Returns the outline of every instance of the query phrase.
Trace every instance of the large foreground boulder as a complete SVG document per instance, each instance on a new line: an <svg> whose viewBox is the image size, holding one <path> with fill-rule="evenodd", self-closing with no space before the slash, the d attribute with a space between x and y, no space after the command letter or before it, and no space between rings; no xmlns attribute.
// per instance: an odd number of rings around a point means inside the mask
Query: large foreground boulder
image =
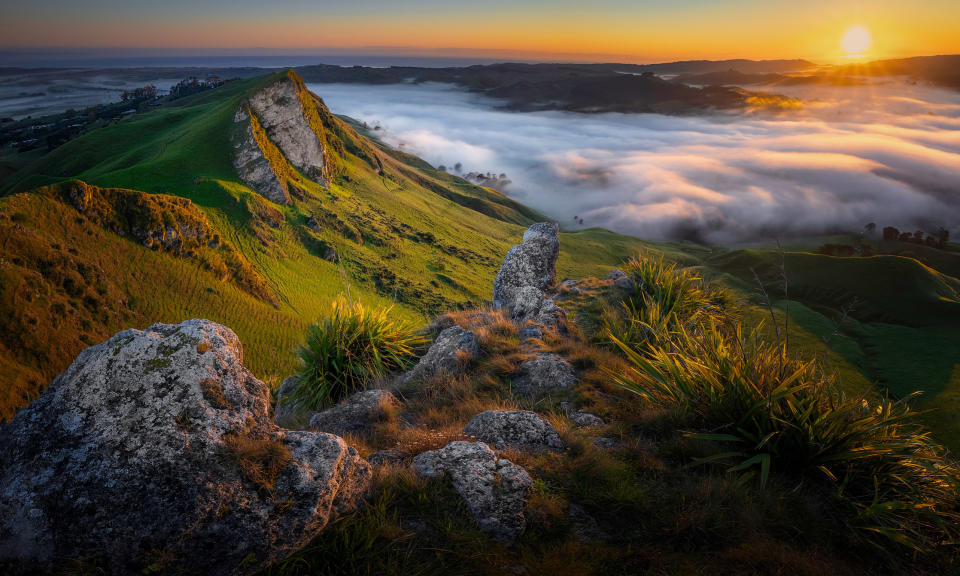
<svg viewBox="0 0 960 576"><path fill-rule="evenodd" d="M226 327L204 320L191 320L178 325L157 324L145 330L127 330L100 344L84 350L41 396L0 430L0 573L55 572L77 561L92 561L114 574L137 574L150 571L220 575L252 573L306 545L339 512L351 509L371 484L370 466L338 437L323 433L281 431L269 419L269 389L243 366L243 351L237 336Z"/></svg>
<svg viewBox="0 0 960 576"><path fill-rule="evenodd" d="M500 449L513 448L536 452L552 451L561 452L565 446L557 431L552 426L536 413L529 411L488 410L474 416L463 430L464 434L479 439Z"/></svg>
<svg viewBox="0 0 960 576"><path fill-rule="evenodd" d="M511 247L494 282L493 305L494 309L508 309L514 321L521 325L531 322L553 329L565 327L565 314L545 292L554 286L556 278L556 263L559 253L559 229L555 223L539 223L531 226L524 234L522 243Z"/></svg>
<svg viewBox="0 0 960 576"><path fill-rule="evenodd" d="M417 473L426 477L437 477L446 474L462 498L481 529L507 544L512 544L525 527L526 522L524 510L532 490L532 480L524 469L499 456L483 442L454 441L441 449L421 453L414 458L413 465Z"/></svg>

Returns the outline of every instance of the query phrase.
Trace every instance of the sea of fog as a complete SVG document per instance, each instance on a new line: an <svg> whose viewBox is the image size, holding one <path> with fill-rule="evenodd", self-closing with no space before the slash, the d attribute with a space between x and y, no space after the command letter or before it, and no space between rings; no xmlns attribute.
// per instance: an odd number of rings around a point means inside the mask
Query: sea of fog
<svg viewBox="0 0 960 576"><path fill-rule="evenodd" d="M859 87L800 87L786 93L804 101L801 111L675 117L650 114L582 114L558 112L510 113L494 101L445 85L396 85L386 86L313 84L308 87L323 98L335 113L351 116L375 128L383 141L420 156L435 166L461 166L460 172L505 173L512 182L502 191L571 228L599 226L649 239L692 239L705 242L730 243L803 235L857 231L870 222L909 229L947 227L960 236L960 93L891 81Z"/></svg>

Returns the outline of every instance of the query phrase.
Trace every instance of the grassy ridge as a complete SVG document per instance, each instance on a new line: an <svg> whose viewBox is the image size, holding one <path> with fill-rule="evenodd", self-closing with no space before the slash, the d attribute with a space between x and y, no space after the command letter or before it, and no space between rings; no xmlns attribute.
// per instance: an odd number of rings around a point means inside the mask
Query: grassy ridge
<svg viewBox="0 0 960 576"><path fill-rule="evenodd" d="M232 165L233 115L247 94L283 76L273 75L228 84L221 88L179 100L80 137L25 166L2 184L8 195L0 199L0 238L18 239L0 242L0 312L8 329L0 366L0 416L7 418L34 396L84 348L121 329L204 316L234 328L247 348L247 364L261 377L273 382L296 371L294 350L308 323L320 316L340 292L376 307L396 302L395 315L418 322L443 310L486 302L502 257L536 215L498 193L436 171L415 157L391 152L333 117L324 118L346 143L339 174L326 189L300 176L303 197L287 207L274 204L239 182ZM187 198L223 241L266 284L268 295L255 298L233 278L197 259L155 251L85 217L67 200L36 187L75 178L95 187L127 189L131 195L167 194ZM603 273L646 243L604 231L594 230L566 235L560 273L572 276ZM53 262L73 270L82 267L91 279L70 293L49 266ZM87 295L100 301L91 311L83 302ZM324 259L332 247L339 262ZM307 225L311 217L319 223L319 232ZM362 149L362 158L349 152ZM370 159L376 153L382 165Z"/></svg>

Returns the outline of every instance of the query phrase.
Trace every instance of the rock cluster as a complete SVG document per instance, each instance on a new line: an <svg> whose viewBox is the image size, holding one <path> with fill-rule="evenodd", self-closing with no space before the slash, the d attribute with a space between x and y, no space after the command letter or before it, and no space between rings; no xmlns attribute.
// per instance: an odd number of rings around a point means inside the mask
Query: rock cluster
<svg viewBox="0 0 960 576"><path fill-rule="evenodd" d="M532 480L524 469L497 455L490 447L481 442L454 441L441 449L421 453L414 458L413 465L418 474L427 477L447 475L462 498L481 529L507 544L512 544L526 526L524 510L532 490Z"/></svg>
<svg viewBox="0 0 960 576"><path fill-rule="evenodd" d="M194 572L215 575L252 573L306 545L337 513L351 509L371 484L370 466L339 438L328 434L279 430L269 419L269 389L243 366L242 345L230 329L205 320L191 320L178 325L157 324L145 330L127 330L82 352L42 395L0 430L0 565L17 572L54 571L59 561L97 555L111 573L127 574L162 565L164 558L187 559Z"/></svg>
<svg viewBox="0 0 960 576"><path fill-rule="evenodd" d="M463 430L464 434L479 439L500 449L513 448L536 452L552 451L557 452L564 451L565 445L555 429L539 415L530 411L518 411L488 410L474 416Z"/></svg>
<svg viewBox="0 0 960 576"><path fill-rule="evenodd" d="M510 249L495 280L492 305L496 309L508 309L513 320L521 326L531 322L550 329L565 329L566 319L564 313L546 292L554 285L556 278L555 266L559 253L559 229L555 223L539 223L531 226L524 234L522 243Z"/></svg>

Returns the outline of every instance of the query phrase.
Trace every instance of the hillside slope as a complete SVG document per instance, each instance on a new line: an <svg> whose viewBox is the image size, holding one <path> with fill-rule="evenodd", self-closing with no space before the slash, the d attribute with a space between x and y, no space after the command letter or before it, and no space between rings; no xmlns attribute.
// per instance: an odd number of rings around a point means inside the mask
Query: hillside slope
<svg viewBox="0 0 960 576"><path fill-rule="evenodd" d="M89 133L33 161L0 184L0 316L5 327L0 346L0 417L8 418L34 396L84 347L122 328L203 316L233 326L247 346L247 362L258 375L274 382L295 368L293 349L306 328L339 292L376 306L395 304L397 315L420 319L448 309L484 304L501 257L518 233L541 216L491 189L480 188L362 136L328 110L319 97L308 92L297 74L287 72L234 82L217 89L172 102ZM647 243L599 230L566 235L560 266L565 275L601 274Z"/></svg>

